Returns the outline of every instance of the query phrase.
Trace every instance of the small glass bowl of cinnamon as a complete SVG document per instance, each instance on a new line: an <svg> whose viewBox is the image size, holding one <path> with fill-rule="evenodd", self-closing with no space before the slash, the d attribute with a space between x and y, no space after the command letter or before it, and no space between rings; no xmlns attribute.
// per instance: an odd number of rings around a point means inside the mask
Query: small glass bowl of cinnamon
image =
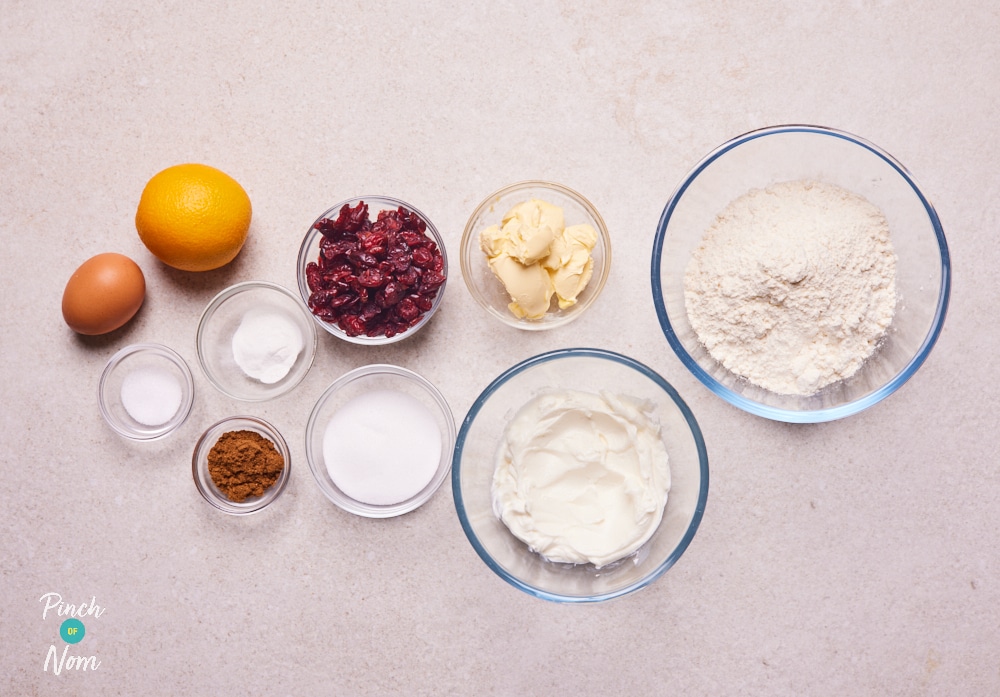
<svg viewBox="0 0 1000 697"><path fill-rule="evenodd" d="M202 434L195 447L192 460L192 471L195 484L202 497L215 508L229 514L242 515L258 512L276 500L285 489L290 475L290 451L284 438L271 424L256 416L231 416L212 425Z"/></svg>

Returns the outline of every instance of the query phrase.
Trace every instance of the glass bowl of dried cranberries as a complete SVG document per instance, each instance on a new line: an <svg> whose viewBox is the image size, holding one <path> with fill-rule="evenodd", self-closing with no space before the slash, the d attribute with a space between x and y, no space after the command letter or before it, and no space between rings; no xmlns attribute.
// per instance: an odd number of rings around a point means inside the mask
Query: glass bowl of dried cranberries
<svg viewBox="0 0 1000 697"><path fill-rule="evenodd" d="M487 196L469 217L460 245L462 274L471 295L492 316L509 326L526 330L545 330L562 326L578 318L597 298L607 281L611 264L611 242L604 220L592 203L576 191L555 182L529 180L511 184Z"/></svg>
<svg viewBox="0 0 1000 697"><path fill-rule="evenodd" d="M441 235L428 217L409 204L387 196L362 196L343 201L320 215L307 231L300 248L297 263L298 284L301 296L321 328L350 343L373 345L389 344L411 336L428 322L440 306L448 275L447 255Z"/></svg>

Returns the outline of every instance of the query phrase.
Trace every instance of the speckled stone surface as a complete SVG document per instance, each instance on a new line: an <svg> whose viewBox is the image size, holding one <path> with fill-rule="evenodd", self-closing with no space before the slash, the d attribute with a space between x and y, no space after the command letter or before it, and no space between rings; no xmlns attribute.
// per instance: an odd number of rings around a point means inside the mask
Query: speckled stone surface
<svg viewBox="0 0 1000 697"><path fill-rule="evenodd" d="M474 3L232 3L12 2L0 10L0 243L3 371L0 416L0 693L7 695L406 694L991 695L1000 693L1000 504L997 331L1000 69L1000 13L993 2L672 3L518 2L483 7ZM513 363L544 350L575 345L599 346L634 356L675 384L706 434L712 481L702 528L679 563L651 587L605 605L570 607L539 601L501 582L480 560L460 530L448 482L427 505L401 518L379 521L351 517L323 498L305 463L303 433L310 407L332 379L366 362L393 362L418 371L442 389L459 421L488 381ZM954 260L953 299L943 335L920 372L889 400L855 417L819 426L792 426L759 419L725 404L694 380L669 348L656 321L649 284L649 261L656 222L671 192L688 170L716 145L747 130L781 123L815 123L854 132L885 148L908 167L939 211ZM435 220L454 264L441 311L418 338L369 350L322 337L314 369L293 393L263 404L236 403L212 389L197 365L194 337L201 310L216 293L234 282L259 278L294 288L297 244L316 215L343 198L380 192L411 202ZM550 332L520 334L489 319L467 294L458 267L458 243L468 214L490 191L524 178L553 179L580 191L602 211L614 241L613 269L603 296L580 321ZM152 258L136 236L133 219L143 185L156 171L187 160L219 166L245 185L255 207L249 242L232 265L203 275L173 271ZM190 454L201 431L218 418L252 413L275 423L292 446L292 479L282 499L262 514L243 519L221 515L200 499L190 476ZM177 349L195 371L196 403L188 423L164 442L126 443L103 424L95 400L103 363L122 345L149 341ZM82 260L107 250L135 258L147 277L148 297L136 320L106 337L79 338L62 323L62 286ZM62 652L58 618L38 599L50 592L105 608L68 653L98 658L97 671L43 669L50 645Z"/></svg>

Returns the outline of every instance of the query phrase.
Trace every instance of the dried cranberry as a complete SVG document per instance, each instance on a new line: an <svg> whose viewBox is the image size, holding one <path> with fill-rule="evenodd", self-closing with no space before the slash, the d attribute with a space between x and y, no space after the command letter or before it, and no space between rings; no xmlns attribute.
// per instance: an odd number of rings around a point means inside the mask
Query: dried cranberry
<svg viewBox="0 0 1000 697"><path fill-rule="evenodd" d="M316 262L309 262L306 266L306 271L305 269L307 284L311 292L315 292L321 288L322 280L322 275L318 265Z"/></svg>
<svg viewBox="0 0 1000 697"><path fill-rule="evenodd" d="M420 312L413 299L409 298L405 298L397 304L397 312L402 319L407 320L415 318Z"/></svg>
<svg viewBox="0 0 1000 697"><path fill-rule="evenodd" d="M446 279L444 275L438 271L431 271L424 274L421 279L421 288L426 288L430 290L436 289L443 285Z"/></svg>
<svg viewBox="0 0 1000 697"><path fill-rule="evenodd" d="M418 231L408 230L402 233L401 237L404 242L411 247L420 246L422 236Z"/></svg>
<svg viewBox="0 0 1000 697"><path fill-rule="evenodd" d="M409 287L415 285L420 279L419 271L412 267L409 267L401 273L397 274L396 278L399 283L405 287Z"/></svg>
<svg viewBox="0 0 1000 697"><path fill-rule="evenodd" d="M363 286L369 288L377 288L383 285L383 274L376 268L366 268L358 277L358 283Z"/></svg>
<svg viewBox="0 0 1000 697"><path fill-rule="evenodd" d="M349 336L358 336L364 333L365 329L365 322L357 315L346 315L341 317L338 324Z"/></svg>
<svg viewBox="0 0 1000 697"><path fill-rule="evenodd" d="M354 242L346 240L331 241L326 237L325 244L321 243L321 253L324 258L328 260L332 260L349 255L349 254L357 250L357 246Z"/></svg>
<svg viewBox="0 0 1000 697"><path fill-rule="evenodd" d="M425 294L416 294L411 297L413 302L421 313L429 311L433 304L431 297Z"/></svg>
<svg viewBox="0 0 1000 697"><path fill-rule="evenodd" d="M414 265L423 268L428 266L432 262L433 258L432 253L425 247L418 247L413 250L412 260Z"/></svg>
<svg viewBox="0 0 1000 697"><path fill-rule="evenodd" d="M393 306L402 298L403 289L399 283L395 281L390 281L381 289L376 294L376 301L381 307L386 308Z"/></svg>

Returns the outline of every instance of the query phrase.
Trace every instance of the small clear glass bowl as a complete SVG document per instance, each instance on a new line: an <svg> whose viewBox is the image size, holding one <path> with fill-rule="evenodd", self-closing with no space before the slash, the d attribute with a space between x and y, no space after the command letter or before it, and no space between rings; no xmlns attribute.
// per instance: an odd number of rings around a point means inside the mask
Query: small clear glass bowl
<svg viewBox="0 0 1000 697"><path fill-rule="evenodd" d="M551 329L562 326L580 317L595 301L605 286L610 270L612 254L610 238L605 222L593 204L576 191L557 183L537 180L528 180L509 185L487 196L473 212L469 218L461 240L461 269L467 287L474 299L492 316L511 327L532 331ZM560 310L553 296L551 308L541 319L518 318L507 308L511 300L502 283L490 269L485 253L481 250L479 240L481 232L492 225L500 225L504 214L513 207L531 199L538 199L562 207L566 226L589 223L595 230L599 238L592 254L594 264L592 278L573 306Z"/></svg>
<svg viewBox="0 0 1000 697"><path fill-rule="evenodd" d="M373 364L354 369L333 382L319 398L310 415L305 430L306 457L311 471L320 489L327 498L345 511L368 518L386 518L401 515L416 509L431 498L448 476L456 433L454 418L446 399L435 386L417 373L401 367L385 364ZM326 430L335 414L348 402L373 390L389 390L399 392L414 398L428 410L435 420L440 437L441 454L437 468L429 482L421 490L405 500L393 504L379 505L359 501L344 492L332 479L324 458L324 441ZM375 433L376 436L391 438L390 433Z"/></svg>
<svg viewBox="0 0 1000 697"><path fill-rule="evenodd" d="M151 343L126 346L113 355L107 364L100 378L98 393L98 404L103 418L120 436L137 441L150 441L165 437L181 426L189 416L194 401L194 384L190 369L181 356L167 346ZM162 371L176 379L177 385L180 389L180 400L178 408L171 418L161 424L149 425L140 422L131 415L122 400L122 386L127 376L137 370Z"/></svg>
<svg viewBox="0 0 1000 697"><path fill-rule="evenodd" d="M322 233L314 226L325 217L335 221L344 205L354 208L358 203L363 202L368 205L369 218L374 223L380 211L395 210L401 207L419 216L426 224L426 235L434 240L442 256L444 264L443 271L446 280L439 288L431 307L419 320L416 324L405 331L391 337L381 336L350 336L338 326L310 313L318 326L335 337L351 343L363 345L383 345L397 342L412 336L429 323L442 302L448 281L448 257L444 241L436 227L426 215L413 206L403 201L386 196L372 195L352 198L342 201L324 212L315 220L306 233L301 244L297 260L297 278L300 295L308 310L308 302L311 294L306 277L306 266L311 262L316 262L319 256Z"/></svg>
<svg viewBox="0 0 1000 697"><path fill-rule="evenodd" d="M632 358L597 348L570 348L543 353L519 363L498 376L476 399L461 425L454 450L452 484L455 507L466 536L485 564L504 581L535 597L557 602L586 603L608 600L645 588L671 568L688 548L700 524L707 501L709 478L707 450L695 417L674 388L658 374ZM598 569L592 564L569 564L546 560L513 535L493 511L492 484L497 452L510 420L524 404L537 395L564 388L594 393L609 392L645 400L653 405L669 460L671 484L661 522L651 538L630 556Z"/></svg>
<svg viewBox="0 0 1000 697"><path fill-rule="evenodd" d="M233 285L217 294L203 312L197 330L197 348L200 365L208 380L222 393L235 399L254 402L267 400L286 394L300 383L309 371L314 360L317 344L317 332L308 310L292 292L280 285L263 281L248 281ZM272 313L288 320L301 332L304 346L284 377L271 384L249 376L236 362L233 349L233 338L245 315L250 311Z"/></svg>
<svg viewBox="0 0 1000 697"><path fill-rule="evenodd" d="M663 334L684 365L712 392L745 411L774 420L797 423L824 422L853 415L880 402L901 387L924 362L941 332L950 296L950 258L944 232L935 210L907 170L885 151L859 137L833 129L802 125L785 125L749 132L721 145L692 170L669 199L662 214L653 244L651 279L654 303ZM732 201L753 189L793 180L813 180L832 184L862 196L882 210L889 224L890 236L897 258L896 269L897 307L883 342L854 375L807 396L777 394L757 386L729 371L709 354L688 321L684 293L684 273L693 252L714 220Z"/></svg>
<svg viewBox="0 0 1000 697"><path fill-rule="evenodd" d="M251 514L260 511L275 501L284 492L290 477L291 461L289 448L285 440L275 427L266 421L254 416L241 415L225 418L212 425L202 434L195 447L192 460L192 472L195 484L202 497L215 508L228 514L237 515ZM248 498L241 502L230 501L212 481L208 466L208 454L224 433L245 430L255 432L272 442L284 459L284 467L276 482L266 490L262 496Z"/></svg>

